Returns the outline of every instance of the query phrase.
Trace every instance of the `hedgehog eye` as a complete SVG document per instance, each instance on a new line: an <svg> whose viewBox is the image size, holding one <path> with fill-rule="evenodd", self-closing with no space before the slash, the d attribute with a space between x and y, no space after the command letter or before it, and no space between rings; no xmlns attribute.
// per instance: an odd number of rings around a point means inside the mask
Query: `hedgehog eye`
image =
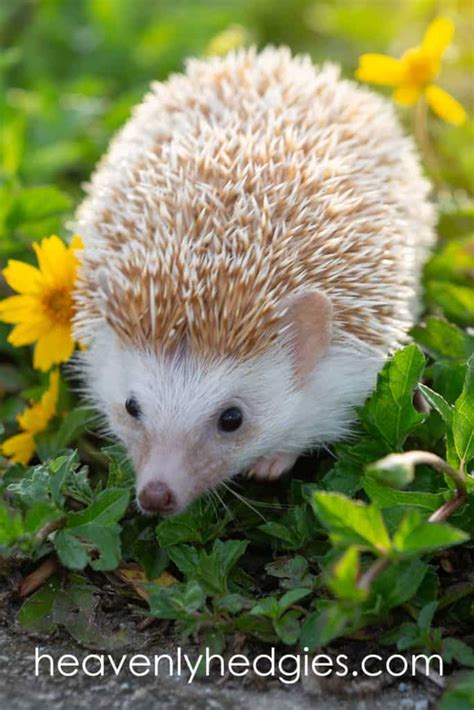
<svg viewBox="0 0 474 710"><path fill-rule="evenodd" d="M237 407L230 407L223 412L219 417L218 426L219 430L223 432L232 432L236 430L241 426L243 419L243 415L241 410Z"/></svg>
<svg viewBox="0 0 474 710"><path fill-rule="evenodd" d="M125 408L129 415L136 419L139 419L141 414L141 410L139 405L137 401L134 397L129 397L125 403Z"/></svg>

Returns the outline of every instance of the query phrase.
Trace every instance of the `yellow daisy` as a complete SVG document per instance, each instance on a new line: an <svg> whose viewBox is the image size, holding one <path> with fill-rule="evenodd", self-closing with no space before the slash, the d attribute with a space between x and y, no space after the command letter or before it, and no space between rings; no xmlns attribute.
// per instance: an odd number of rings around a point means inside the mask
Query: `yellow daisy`
<svg viewBox="0 0 474 710"><path fill-rule="evenodd" d="M222 56L233 50L237 49L247 44L249 40L249 36L247 30L240 25L236 25L234 24L219 33L212 38L206 47L205 54L209 56Z"/></svg>
<svg viewBox="0 0 474 710"><path fill-rule="evenodd" d="M15 463L28 464L35 452L35 435L45 430L56 412L59 389L59 370L53 370L50 375L48 388L38 402L32 404L16 417L22 432L4 440L0 447L1 453Z"/></svg>
<svg viewBox="0 0 474 710"><path fill-rule="evenodd" d="M71 323L73 312L72 294L78 262L76 251L82 248L82 242L76 235L68 248L57 236L51 236L33 245L38 261L38 268L16 260L9 260L7 267L2 271L5 279L11 288L19 293L0 302L0 320L15 325L7 339L13 346L18 347L35 343L33 362L35 368L46 371L54 365L68 360L73 353L74 345L71 330Z"/></svg>
<svg viewBox="0 0 474 710"><path fill-rule="evenodd" d="M446 49L451 42L454 34L454 25L449 19L438 17L427 28L421 45L407 50L400 59L380 54L364 54L359 59L359 66L354 76L361 81L396 87L393 96L398 103L408 106L414 104L424 95L432 110L445 121L459 126L466 121L466 113L461 104L445 91L432 83L441 70L441 59Z"/></svg>

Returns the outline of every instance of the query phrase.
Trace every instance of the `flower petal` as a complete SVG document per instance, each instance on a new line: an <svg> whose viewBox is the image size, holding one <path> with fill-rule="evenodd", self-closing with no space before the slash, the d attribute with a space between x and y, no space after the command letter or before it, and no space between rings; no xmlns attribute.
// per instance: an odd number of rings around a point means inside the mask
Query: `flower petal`
<svg viewBox="0 0 474 710"><path fill-rule="evenodd" d="M56 411L59 389L59 370L52 371L50 375L48 389L43 394L41 398L40 403L44 413L48 420L52 418Z"/></svg>
<svg viewBox="0 0 474 710"><path fill-rule="evenodd" d="M401 82L403 71L400 61L392 57L381 54L370 54L362 54L359 60L359 66L355 73L356 78L361 81L378 84L393 86L397 86Z"/></svg>
<svg viewBox="0 0 474 710"><path fill-rule="evenodd" d="M0 321L8 323L18 323L30 320L33 314L36 314L41 311L41 305L39 301L36 297L28 295L18 295L9 297L0 302Z"/></svg>
<svg viewBox="0 0 474 710"><path fill-rule="evenodd" d="M36 344L34 349L33 364L34 368L44 371L49 370L53 365L69 360L74 350L74 341L72 338L69 326L56 326L47 333L42 335Z"/></svg>
<svg viewBox="0 0 474 710"><path fill-rule="evenodd" d="M45 331L45 324L42 320L36 321L24 322L19 324L14 327L8 336L7 341L15 347L20 347L32 344L42 336ZM48 327L46 323L46 328Z"/></svg>
<svg viewBox="0 0 474 710"><path fill-rule="evenodd" d="M443 120L447 122L458 126L463 124L466 120L467 116L466 112L461 104L448 93L439 87L431 84L426 90L426 98L432 110Z"/></svg>
<svg viewBox="0 0 474 710"><path fill-rule="evenodd" d="M416 103L416 101L420 98L422 91L418 86L410 85L406 84L399 87L394 91L393 97L396 102L402 105L406 106L410 106Z"/></svg>
<svg viewBox="0 0 474 710"><path fill-rule="evenodd" d="M45 430L56 412L59 389L59 371L55 370L50 375L48 388L43 394L40 400L34 403L17 416L18 423L23 430L36 434Z"/></svg>
<svg viewBox="0 0 474 710"><path fill-rule="evenodd" d="M29 264L14 260L9 260L7 266L3 271L4 278L10 287L14 290L22 294L37 294L41 288L43 281L41 273L37 268Z"/></svg>
<svg viewBox="0 0 474 710"><path fill-rule="evenodd" d="M41 244L35 243L33 245L38 261L40 270L45 280L49 283L55 283L59 280L62 283L64 276L64 261L67 256L67 249L65 244L56 236L54 235L48 238L42 239Z"/></svg>
<svg viewBox="0 0 474 710"><path fill-rule="evenodd" d="M0 446L1 453L10 459L14 463L28 464L35 452L35 446L33 436L30 432L23 432L6 439Z"/></svg>
<svg viewBox="0 0 474 710"><path fill-rule="evenodd" d="M444 52L453 39L454 33L454 25L452 21L447 18L442 17L438 17L431 22L426 31L423 40L422 46L423 50L437 60L441 59Z"/></svg>

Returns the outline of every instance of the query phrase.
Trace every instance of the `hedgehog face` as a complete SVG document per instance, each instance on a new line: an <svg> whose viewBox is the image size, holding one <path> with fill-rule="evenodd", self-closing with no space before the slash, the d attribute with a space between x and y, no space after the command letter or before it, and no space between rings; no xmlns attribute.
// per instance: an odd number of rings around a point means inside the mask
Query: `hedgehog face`
<svg viewBox="0 0 474 710"><path fill-rule="evenodd" d="M140 508L146 513L173 513L184 509L192 500L236 474L249 468L256 459L281 448L302 394L295 381L293 363L286 348L277 345L270 350L243 363L231 358L202 359L184 351L169 357L123 346L111 330L96 341L84 355L90 390L96 405L106 416L110 430L125 444L137 475L137 497Z"/></svg>

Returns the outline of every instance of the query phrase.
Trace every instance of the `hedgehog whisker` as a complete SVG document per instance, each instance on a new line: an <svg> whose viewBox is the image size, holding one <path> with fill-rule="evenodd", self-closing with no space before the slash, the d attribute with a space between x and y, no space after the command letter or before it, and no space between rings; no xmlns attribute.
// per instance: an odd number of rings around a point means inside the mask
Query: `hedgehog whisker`
<svg viewBox="0 0 474 710"><path fill-rule="evenodd" d="M229 486L222 480L222 484L225 489L243 503L258 516L265 522L267 522L267 520L263 514L255 507L251 504L250 500L236 492L234 489Z"/></svg>
<svg viewBox="0 0 474 710"><path fill-rule="evenodd" d="M230 509L218 492L216 488L211 492L215 495L229 517L231 520L234 517Z"/></svg>
<svg viewBox="0 0 474 710"><path fill-rule="evenodd" d="M291 509L297 506L293 504L280 503L274 503L267 501L263 501L252 499L245 497L247 501L251 502L256 506L263 508L275 509L276 510L287 509ZM243 484L238 482L236 479L232 479L232 483L242 489ZM233 490L229 486L227 490Z"/></svg>

